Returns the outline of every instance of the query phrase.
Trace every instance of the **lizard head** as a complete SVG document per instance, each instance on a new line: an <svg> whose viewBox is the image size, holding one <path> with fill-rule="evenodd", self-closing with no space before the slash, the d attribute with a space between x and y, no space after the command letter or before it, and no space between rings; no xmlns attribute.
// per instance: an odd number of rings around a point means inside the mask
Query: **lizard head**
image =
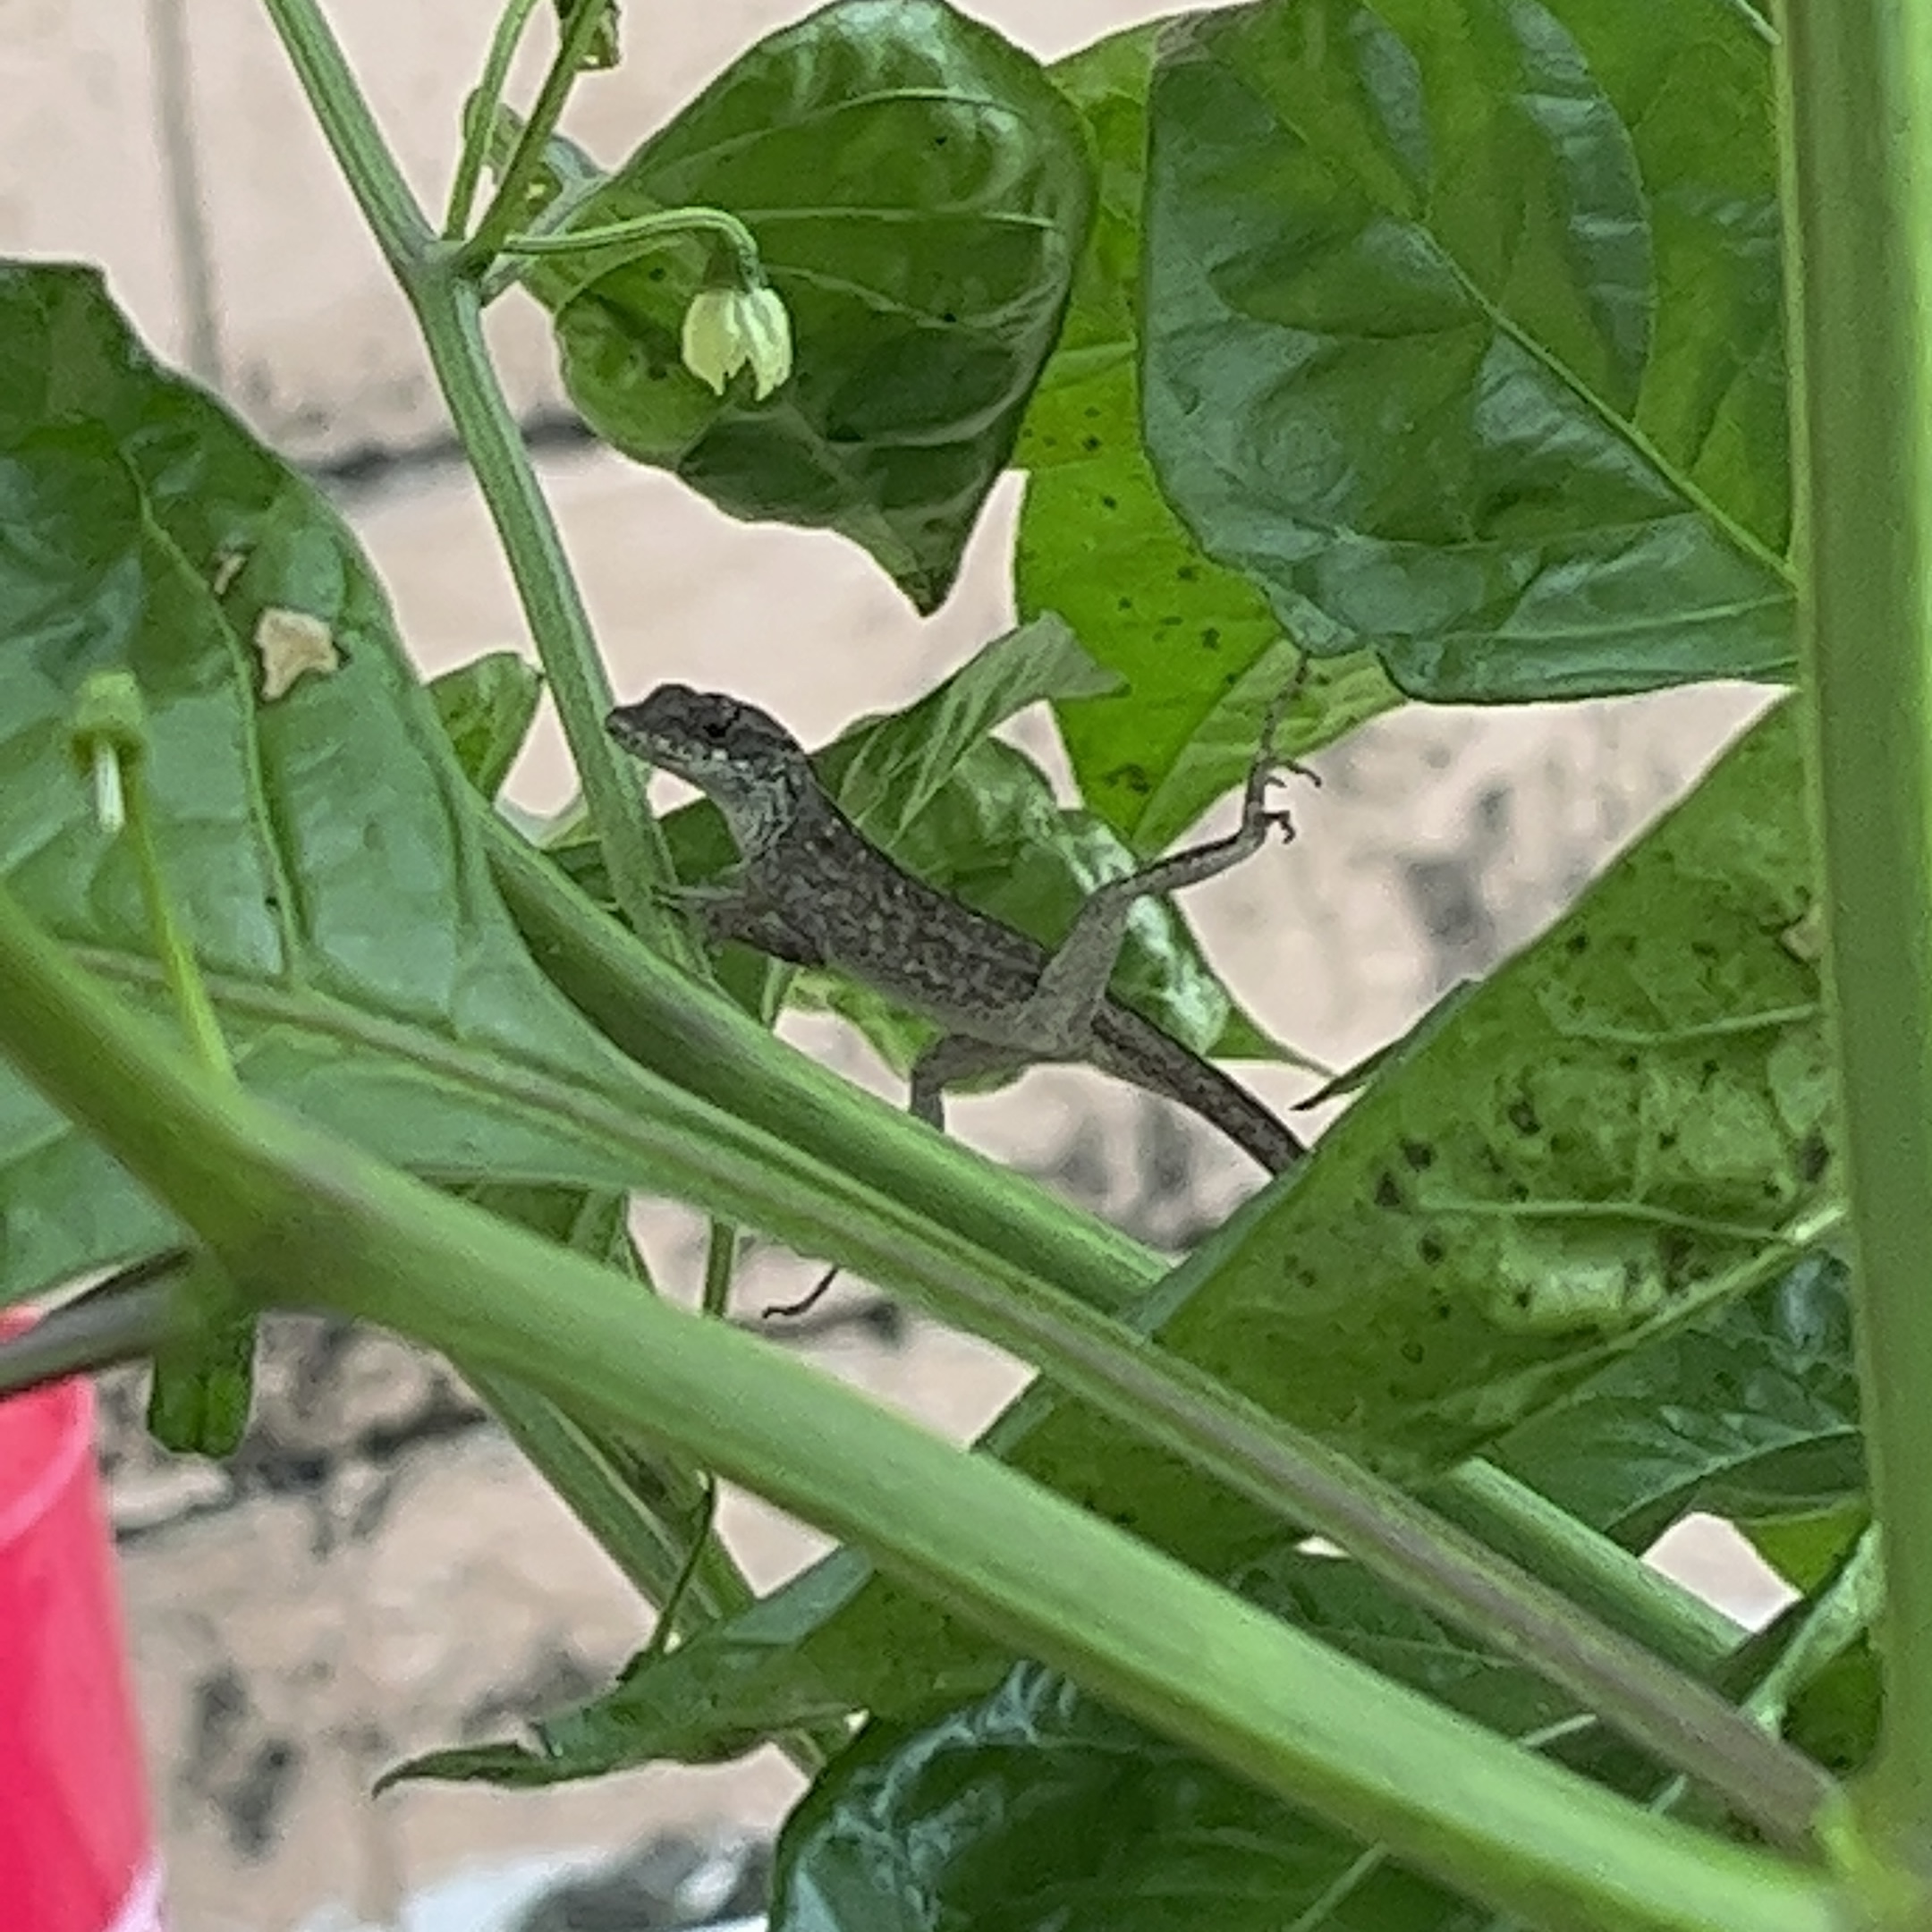
<svg viewBox="0 0 1932 1932"><path fill-rule="evenodd" d="M681 683L659 685L637 703L614 708L606 719L606 730L621 746L651 765L674 773L703 791L721 810L740 852L748 857L784 832L796 813L801 798L816 784L807 754L795 738L764 710L728 694L699 691Z"/></svg>

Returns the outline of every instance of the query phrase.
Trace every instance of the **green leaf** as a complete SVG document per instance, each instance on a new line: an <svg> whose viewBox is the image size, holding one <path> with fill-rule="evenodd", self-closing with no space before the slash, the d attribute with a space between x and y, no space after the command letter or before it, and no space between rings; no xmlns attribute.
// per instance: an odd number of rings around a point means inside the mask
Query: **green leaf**
<svg viewBox="0 0 1932 1932"><path fill-rule="evenodd" d="M123 667L139 680L152 724L148 768L162 861L243 1080L419 1173L624 1186L645 1177L626 1120L648 1121L648 1085L564 1004L530 962L496 896L469 822L475 801L402 655L385 598L353 539L319 493L258 445L217 402L150 362L89 269L6 267L0 277L0 876L85 964L136 1002L168 1014L131 856L99 828L66 746L73 695L91 671ZM179 1239L171 1219L19 1080L0 1074L0 1300ZM269 698L260 645L292 612L338 660Z"/></svg>
<svg viewBox="0 0 1932 1932"><path fill-rule="evenodd" d="M1883 1684L1877 1657L1868 1640L1834 1661L1796 1694L1786 1729L1790 1740L1840 1777L1849 1778L1867 1767L1877 1745L1884 1710Z"/></svg>
<svg viewBox="0 0 1932 1932"><path fill-rule="evenodd" d="M1699 1510L1745 1524L1861 1513L1867 1489L1846 1269L1822 1254L1809 1258L1767 1287L1621 1360L1488 1450L1489 1459L1593 1527L1632 1548L1643 1549L1682 1514Z"/></svg>
<svg viewBox="0 0 1932 1932"><path fill-rule="evenodd" d="M1272 1932L1291 1925L1343 1932L1478 1932L1488 1916L1351 1838L1216 1770L1035 1665L1021 1665L984 1699L920 1728L875 1724L816 1783L784 1826L774 1884L773 1932L922 1932L935 1925L996 1926L1017 1932L1165 1932L1178 1925ZM1351 1565L1292 1552L1244 1580L1248 1594L1351 1654L1509 1736L1538 1741L1572 1714L1563 1699L1526 1674L1485 1655L1423 1611L1401 1603ZM1628 1752L1605 1753L1626 1785L1648 1783Z"/></svg>
<svg viewBox="0 0 1932 1932"><path fill-rule="evenodd" d="M1147 437L1167 493L1211 555L1250 577L1297 640L1322 656L1373 648L1402 690L1438 700L1547 699L1710 678L1787 675L1792 661L1789 480L1771 45L1746 9L1640 15L1614 0L1564 0L1530 9L1496 0L1383 0L1371 11L1341 0L1268 0L1194 16L1165 40L1149 105L1145 363Z"/></svg>
<svg viewBox="0 0 1932 1932"><path fill-rule="evenodd" d="M539 672L518 653L504 650L487 654L432 680L428 691L459 765L483 797L494 800L523 744L537 711L544 684Z"/></svg>
<svg viewBox="0 0 1932 1932"><path fill-rule="evenodd" d="M1121 674L1128 691L1101 701L1059 699L1055 708L1084 801L1146 858L1168 848L1214 801L1244 779L1267 708L1292 674L1295 657L1264 597L1241 575L1211 561L1163 497L1142 445L1137 372L1147 99L1157 23L1119 33L1055 64L1051 75L1081 113L1099 162L1100 203L1059 346L1028 412L1015 461L1030 472L1017 538L1016 589L1022 612L1059 609L1101 662ZM1277 735L1291 757L1319 749L1401 699L1371 655L1360 654L1309 673Z"/></svg>
<svg viewBox="0 0 1932 1932"><path fill-rule="evenodd" d="M682 367L679 341L684 310L708 273L706 246L612 244L528 281L553 309L568 391L598 435L631 458L670 470L733 516L835 529L866 548L923 613L945 600L979 508L1009 457L1025 402L1053 346L1090 215L1092 189L1078 120L1028 55L936 0L843 0L758 43L617 171L569 223L583 229L682 205L718 206L747 222L792 320L794 375L762 403L736 394L721 400Z"/></svg>
<svg viewBox="0 0 1932 1932"><path fill-rule="evenodd" d="M255 1311L237 1296L217 1263L204 1252L195 1252L173 1292L177 1304L192 1309L192 1329L169 1335L153 1357L146 1424L155 1441L172 1453L222 1458L233 1453L243 1439L251 1411L257 1326Z"/></svg>
<svg viewBox="0 0 1932 1932"><path fill-rule="evenodd" d="M1419 1484L1525 1424L1612 1363L1697 1322L1747 1287L1789 1274L1795 1240L1836 1216L1829 1076L1807 914L1810 859L1800 745L1787 707L1766 716L1545 936L1417 1031L1294 1174L1274 1183L1154 1290L1136 1318L1167 1347L1289 1420L1402 1481ZM839 1708L914 1715L989 1688L1004 1661L970 1632L868 1573L860 1557L841 1550L737 1622L718 1625L543 1733L553 1778L586 1769L743 1750L745 1740ZM1036 1388L1000 1419L982 1443L1047 1484L1219 1577L1233 1574L1279 1536L1260 1514L1087 1412Z"/></svg>

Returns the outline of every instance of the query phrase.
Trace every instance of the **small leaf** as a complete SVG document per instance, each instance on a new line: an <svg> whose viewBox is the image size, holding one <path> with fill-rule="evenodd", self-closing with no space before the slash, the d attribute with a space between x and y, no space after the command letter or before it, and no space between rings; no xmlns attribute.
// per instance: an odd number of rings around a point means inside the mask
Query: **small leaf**
<svg viewBox="0 0 1932 1932"><path fill-rule="evenodd" d="M634 459L671 470L733 516L835 529L867 548L923 613L945 601L979 508L1007 461L1026 402L1052 348L1090 213L1092 191L1078 121L1029 55L937 0L842 0L755 46L589 197L568 225L583 229L693 203L728 209L752 227L768 277L792 318L792 377L763 402L716 397L685 368L680 344L685 313L705 278L708 250L699 243L614 244L527 275L528 285L553 309L569 393L599 436Z"/></svg>
<svg viewBox="0 0 1932 1932"><path fill-rule="evenodd" d="M536 668L516 652L504 650L487 654L433 679L428 691L456 758L468 779L486 799L495 799L523 745L540 701L544 681Z"/></svg>
<svg viewBox="0 0 1932 1932"><path fill-rule="evenodd" d="M236 1296L221 1267L204 1251L198 1251L172 1292L176 1309L188 1319L179 1330L173 1330L154 1357L146 1419L150 1436L170 1453L220 1458L232 1454L243 1440L250 1413L257 1328L254 1310Z"/></svg>

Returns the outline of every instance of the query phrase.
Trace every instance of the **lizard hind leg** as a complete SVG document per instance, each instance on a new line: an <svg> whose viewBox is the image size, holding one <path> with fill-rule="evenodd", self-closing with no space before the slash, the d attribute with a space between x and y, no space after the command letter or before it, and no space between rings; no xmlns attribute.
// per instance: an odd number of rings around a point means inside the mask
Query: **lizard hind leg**
<svg viewBox="0 0 1932 1932"><path fill-rule="evenodd" d="M964 1080L995 1073L1018 1071L1039 1055L965 1034L945 1034L923 1051L911 1071L908 1110L916 1117L942 1133L945 1130L944 1104L945 1089Z"/></svg>
<svg viewBox="0 0 1932 1932"><path fill-rule="evenodd" d="M1010 1050L965 1035L946 1035L935 1042L919 1055L911 1071L908 1111L937 1131L944 1132L944 1089L961 1080L1021 1065ZM792 1302L769 1305L762 1311L764 1318L792 1318L809 1311L832 1286L841 1271L835 1267L827 1270L803 1297Z"/></svg>

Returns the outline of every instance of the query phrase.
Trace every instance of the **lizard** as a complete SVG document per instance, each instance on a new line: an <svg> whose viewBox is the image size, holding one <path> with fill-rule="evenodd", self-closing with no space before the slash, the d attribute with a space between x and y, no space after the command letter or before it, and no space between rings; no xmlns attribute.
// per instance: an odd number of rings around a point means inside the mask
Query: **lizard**
<svg viewBox="0 0 1932 1932"><path fill-rule="evenodd" d="M1276 767L1272 716L1245 786L1241 826L1230 835L1184 850L1098 887L1086 899L1056 950L915 877L859 830L818 777L802 744L767 711L731 695L668 682L608 714L605 727L623 750L698 786L721 811L741 861L721 882L681 893L715 942L732 939L794 965L833 968L941 1025L943 1032L911 1068L909 1104L913 1115L943 1131L945 1089L962 1080L1047 1061L1080 1061L1190 1108L1274 1174L1303 1158L1307 1147L1268 1109L1218 1067L1107 990L1134 902L1210 878L1255 852L1273 828L1293 837L1288 814L1267 807L1266 788Z"/></svg>

